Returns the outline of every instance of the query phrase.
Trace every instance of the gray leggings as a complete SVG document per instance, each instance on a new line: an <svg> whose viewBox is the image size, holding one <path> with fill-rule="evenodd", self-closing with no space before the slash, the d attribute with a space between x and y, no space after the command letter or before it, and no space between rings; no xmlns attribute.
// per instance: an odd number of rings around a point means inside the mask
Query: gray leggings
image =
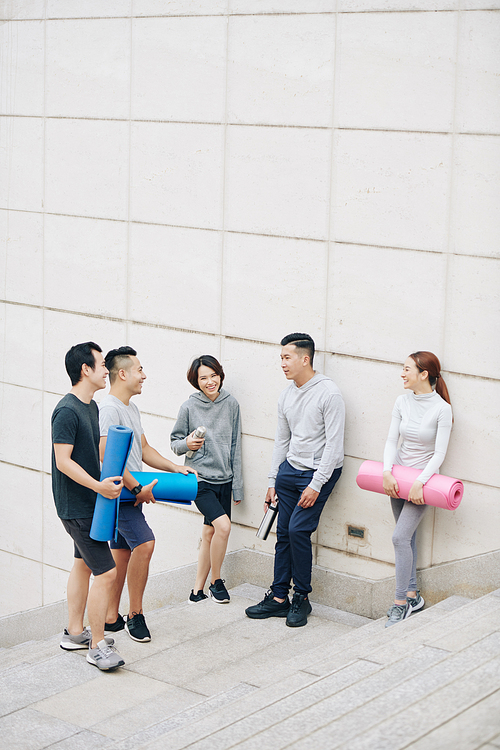
<svg viewBox="0 0 500 750"><path fill-rule="evenodd" d="M418 505L399 498L391 498L391 503L396 525L392 538L395 551L396 581L396 589L395 600L405 600L408 591L414 591L417 587L416 570L417 562L416 531L426 509L427 505Z"/></svg>

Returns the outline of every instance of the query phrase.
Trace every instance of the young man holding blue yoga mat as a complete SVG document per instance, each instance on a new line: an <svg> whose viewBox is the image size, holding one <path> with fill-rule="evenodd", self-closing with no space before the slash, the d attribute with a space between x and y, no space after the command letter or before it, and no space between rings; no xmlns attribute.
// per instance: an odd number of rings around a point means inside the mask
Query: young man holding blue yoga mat
<svg viewBox="0 0 500 750"><path fill-rule="evenodd" d="M87 661L105 671L113 670L126 663L113 647L114 639L104 635L104 627L109 598L116 575L115 564L107 543L93 540L90 533L97 493L114 500L120 495L123 485L122 477L116 476L100 481L98 407L93 398L96 391L105 388L107 372L101 348L93 342L86 342L71 348L66 355L65 365L72 384L71 391L59 401L52 415L52 486L57 513L74 543L74 564L70 574L67 589L68 611L68 626L64 631L60 646L65 650L88 649ZM84 628L83 621L86 606L90 628ZM91 572L95 578L89 590Z"/></svg>
<svg viewBox="0 0 500 750"><path fill-rule="evenodd" d="M117 568L117 575L110 599L106 620L105 631L116 632L125 628L132 639L141 642L147 642L152 639L143 614L143 597L148 578L149 566L155 543L154 534L143 514L142 503L155 502L152 491L158 479L143 487L138 484L130 472L142 472L142 462L157 470L182 474L195 473L192 469L178 465L165 458L148 443L143 430L139 410L131 400L132 396L141 394L146 375L133 347L125 346L112 350L106 355L105 362L110 378L110 393L103 398L99 406L100 444L101 459L103 457L109 428L114 424L132 428L134 435L132 447L123 478L125 487L136 496L135 502L120 502L118 521L118 540L109 542ZM129 614L124 618L119 613L119 604L126 576L129 594Z"/></svg>

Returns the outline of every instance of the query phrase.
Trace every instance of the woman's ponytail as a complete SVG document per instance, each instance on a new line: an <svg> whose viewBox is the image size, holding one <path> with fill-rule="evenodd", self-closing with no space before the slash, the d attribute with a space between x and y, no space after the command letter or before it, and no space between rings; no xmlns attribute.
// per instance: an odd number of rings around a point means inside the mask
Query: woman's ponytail
<svg viewBox="0 0 500 750"><path fill-rule="evenodd" d="M446 384L441 375L441 366L438 358L433 353L425 351L420 351L409 355L414 360L416 365L420 372L427 371L429 378L429 383L436 391L441 398L451 405L451 402Z"/></svg>

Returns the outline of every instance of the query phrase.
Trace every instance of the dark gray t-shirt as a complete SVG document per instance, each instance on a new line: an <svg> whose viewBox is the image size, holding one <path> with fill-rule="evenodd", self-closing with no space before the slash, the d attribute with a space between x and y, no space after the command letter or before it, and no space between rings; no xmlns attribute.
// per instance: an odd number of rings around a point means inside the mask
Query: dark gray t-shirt
<svg viewBox="0 0 500 750"><path fill-rule="evenodd" d="M100 480L99 443L99 429L98 408L94 399L88 404L84 403L73 394L69 393L62 398L55 408L52 415L52 443L73 445L71 458L96 480ZM96 492L79 484L57 469L55 458L54 448L52 448L52 486L54 499L58 516L63 519L88 518L93 516L96 498Z"/></svg>

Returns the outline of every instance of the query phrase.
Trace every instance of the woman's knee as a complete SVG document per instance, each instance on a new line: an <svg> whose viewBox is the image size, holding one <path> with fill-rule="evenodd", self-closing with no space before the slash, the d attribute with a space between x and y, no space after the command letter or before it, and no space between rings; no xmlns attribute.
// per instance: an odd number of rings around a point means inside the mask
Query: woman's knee
<svg viewBox="0 0 500 750"><path fill-rule="evenodd" d="M401 533L397 526L393 533L392 538L392 542L395 548L403 548L411 546L411 538L406 534Z"/></svg>
<svg viewBox="0 0 500 750"><path fill-rule="evenodd" d="M225 515L218 518L213 521L213 525L215 529L216 534L222 537L228 538L231 530L231 522L228 516Z"/></svg>
<svg viewBox="0 0 500 750"><path fill-rule="evenodd" d="M215 532L215 530L213 526L211 526L204 524L202 528L202 541L210 543L212 539Z"/></svg>

